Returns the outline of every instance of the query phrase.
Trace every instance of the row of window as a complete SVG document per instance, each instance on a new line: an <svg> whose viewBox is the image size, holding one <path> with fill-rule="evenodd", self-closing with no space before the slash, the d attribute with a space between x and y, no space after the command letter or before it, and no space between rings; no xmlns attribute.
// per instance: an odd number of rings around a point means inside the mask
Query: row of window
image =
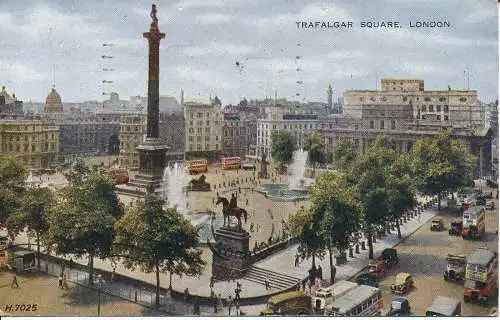
<svg viewBox="0 0 500 320"><path fill-rule="evenodd" d="M439 120L440 122L441 118L442 120L441 115L421 115L421 119L424 120L434 120L432 119ZM448 115L444 115L443 120L448 121L446 120L450 120L449 119Z"/></svg>
<svg viewBox="0 0 500 320"><path fill-rule="evenodd" d="M194 141L194 137L192 136L188 136L188 140L189 142L193 142ZM204 140L207 142L210 142L210 136L205 136ZM196 136L196 141L201 142L202 138L201 136ZM218 136L216 136L216 141L218 141Z"/></svg>
<svg viewBox="0 0 500 320"><path fill-rule="evenodd" d="M8 137L11 142L17 141L18 143L21 139L21 136L17 135L15 136L12 135ZM35 141L35 137L37 136L24 135L24 141ZM49 139L49 134L47 133L45 133L43 137L47 140ZM50 139L54 139L55 136L54 133L51 133L50 135Z"/></svg>
<svg viewBox="0 0 500 320"><path fill-rule="evenodd" d="M198 112L197 114L196 112L196 117L199 118L203 118L204 116L209 117L211 116L211 114L215 116L221 116L221 113L219 112L212 113L208 112L206 113ZM193 112L190 112L189 114L189 118L192 119L194 118L194 116Z"/></svg>
<svg viewBox="0 0 500 320"><path fill-rule="evenodd" d="M434 99L435 101L435 98L431 99L430 97L426 97L425 96L424 101L429 102ZM462 97L458 99L460 100L458 101L465 102L466 102L468 98ZM440 97L438 100L441 102L445 102L447 99L444 97ZM387 97L383 96L384 97L379 98L380 101L387 101ZM378 97L370 97L370 101L376 101ZM364 102L365 101L365 97L360 97L359 100L360 102ZM402 97L402 99L405 103L408 99L408 97ZM419 96L415 99L418 101L419 100Z"/></svg>
<svg viewBox="0 0 500 320"><path fill-rule="evenodd" d="M29 152L30 148L32 153L37 151L37 149L42 149L39 151L44 152L51 151L55 151L55 144L53 143L44 143L41 147L41 148L37 148L37 146L33 144L32 145L26 144L23 145L23 152ZM19 144L15 145L9 142L8 147L8 151L12 151L21 152L21 145Z"/></svg>
<svg viewBox="0 0 500 320"><path fill-rule="evenodd" d="M375 129L375 122L374 120L370 120L369 124L369 128L371 129ZM379 129L385 129L385 120L380 120L380 124ZM391 120L391 126L390 128L394 130L395 128L396 130L396 124L395 120Z"/></svg>
<svg viewBox="0 0 500 320"><path fill-rule="evenodd" d="M195 146L194 144L189 144L189 151L207 151L211 150L210 145L211 144L207 144L209 143L205 144L205 150L202 150L202 144L196 144L196 149L194 148ZM215 146L215 150L219 150L219 144L216 144Z"/></svg>
<svg viewBox="0 0 500 320"><path fill-rule="evenodd" d="M197 126L203 126L203 122L202 120L198 120L196 123ZM194 121L190 120L192 121L189 121L189 126L194 126ZM217 120L215 121L214 122L215 125L219 125L220 123L221 122ZM205 120L207 121L205 122L208 127L210 125L210 121L209 120Z"/></svg>
<svg viewBox="0 0 500 320"><path fill-rule="evenodd" d="M436 105L434 110L434 105L430 105L426 106L427 105L422 105L421 110L424 112L441 112L441 105ZM448 105L443 105L443 111L448 113L449 109Z"/></svg>
<svg viewBox="0 0 500 320"><path fill-rule="evenodd" d="M240 136L245 135L245 131L244 128L242 128L238 131L237 129L233 130L234 129L228 130L224 130L224 135L225 137L232 136L230 137L236 136Z"/></svg>

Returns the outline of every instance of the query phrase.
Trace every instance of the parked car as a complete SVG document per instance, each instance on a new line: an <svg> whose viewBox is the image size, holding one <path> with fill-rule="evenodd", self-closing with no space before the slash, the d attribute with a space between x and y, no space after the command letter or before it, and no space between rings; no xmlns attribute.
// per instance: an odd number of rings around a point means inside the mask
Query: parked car
<svg viewBox="0 0 500 320"><path fill-rule="evenodd" d="M433 219L432 218L430 230L433 231L442 231L444 228L444 219L440 217L438 217Z"/></svg>
<svg viewBox="0 0 500 320"><path fill-rule="evenodd" d="M368 267L368 271L379 279L385 275L386 269L386 265L384 260L379 259L370 261Z"/></svg>
<svg viewBox="0 0 500 320"><path fill-rule="evenodd" d="M397 254L397 250L393 248L388 248L384 249L381 255L381 259L383 259L384 260L387 267L389 267L391 266L399 263L399 259Z"/></svg>
<svg viewBox="0 0 500 320"><path fill-rule="evenodd" d="M463 226L463 221L461 220L455 220L451 223L449 231L449 235L457 235L455 236L461 235Z"/></svg>
<svg viewBox="0 0 500 320"><path fill-rule="evenodd" d="M409 303L407 299L403 297L394 297L392 300L389 311L386 314L386 316L409 316L410 314L411 308Z"/></svg>
<svg viewBox="0 0 500 320"><path fill-rule="evenodd" d="M275 295L269 298L267 308L260 313L261 316L280 315L312 315L311 302L311 297L307 295L304 291L292 291Z"/></svg>
<svg viewBox="0 0 500 320"><path fill-rule="evenodd" d="M397 294L403 294L407 293L410 289L410 288L414 287L414 281L412 276L408 273L398 273L395 278L394 282L391 286L391 292Z"/></svg>
<svg viewBox="0 0 500 320"><path fill-rule="evenodd" d="M366 285L379 288L378 287L379 285L377 276L371 273L364 273L357 276L356 281L357 284L360 285Z"/></svg>

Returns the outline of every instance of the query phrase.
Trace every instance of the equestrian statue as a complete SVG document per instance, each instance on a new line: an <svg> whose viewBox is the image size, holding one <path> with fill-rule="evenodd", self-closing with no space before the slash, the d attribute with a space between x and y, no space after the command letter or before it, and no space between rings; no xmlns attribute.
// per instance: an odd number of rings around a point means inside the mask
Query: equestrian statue
<svg viewBox="0 0 500 320"><path fill-rule="evenodd" d="M218 196L217 198L216 205L222 203L223 207L224 225L225 227L227 218L227 226L230 226L230 218L231 216L235 217L238 221L238 228L241 229L242 227L242 223L241 218L243 214L243 216L246 224L247 220L247 212L245 209L237 207L237 202L236 195L232 194L230 202L227 198Z"/></svg>

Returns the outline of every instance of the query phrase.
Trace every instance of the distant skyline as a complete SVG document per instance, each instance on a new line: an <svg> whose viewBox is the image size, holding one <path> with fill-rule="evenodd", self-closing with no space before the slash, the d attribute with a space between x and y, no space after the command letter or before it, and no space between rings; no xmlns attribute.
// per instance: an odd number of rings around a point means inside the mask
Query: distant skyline
<svg viewBox="0 0 500 320"><path fill-rule="evenodd" d="M453 1L431 0L391 0L363 1L361 6L349 0L275 2L260 0L188 0L173 1L157 0L160 29L167 34L160 47L160 92L179 98L182 87L187 97L218 95L224 104L236 104L244 97L251 99L277 96L291 100L327 101L327 84L332 83L334 99L347 90L374 90L380 87L380 78L424 78L426 90L466 89L468 72L470 89L477 90L479 99L485 102L495 101L498 95L498 8L495 0L459 0ZM3 0L0 24L2 54L0 58L0 84L23 101L43 102L54 84L64 103L109 99L101 93L118 92L121 99L127 100L132 96L147 94L147 42L141 35L149 29L151 4L150 0L28 1ZM353 28L298 28L297 22L353 22ZM409 28L410 21L449 21L450 28ZM359 28L361 22L399 21L402 28ZM102 56L114 57L105 60Z"/></svg>

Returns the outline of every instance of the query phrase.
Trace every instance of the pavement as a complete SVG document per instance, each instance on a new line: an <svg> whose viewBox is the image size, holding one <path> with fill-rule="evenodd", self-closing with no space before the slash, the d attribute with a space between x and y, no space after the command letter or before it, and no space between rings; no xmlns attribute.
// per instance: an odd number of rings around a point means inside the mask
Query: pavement
<svg viewBox="0 0 500 320"><path fill-rule="evenodd" d="M282 273L304 279L311 264L311 258L301 262L299 267L293 267L297 244L256 263L255 266L272 271ZM102 291L133 301L137 291L137 302L146 306L152 306L154 302L154 290L138 287L123 283L113 282L106 278L103 282ZM172 290L182 293L187 288L190 294L205 297L210 297L209 279L211 272L211 263L207 263L205 270L200 277L186 277L172 276ZM336 267L336 280L348 279L365 267L368 262L368 251L366 250L354 255L354 258L348 258L348 263ZM192 314L192 305L183 301L172 299L168 294L161 297L162 310L174 314ZM238 280L242 286L241 299L250 297L271 295L279 291L276 289L266 290L265 286L243 279ZM400 226L403 239L415 231L435 215L437 206L429 210L424 210L420 218L414 218ZM115 269L116 275L122 275L155 285L156 281L154 273L147 274L137 270L133 271L127 270L120 263ZM394 246L402 240L397 238L397 233L393 232L374 243L374 253L377 257L383 249ZM235 282L216 282L213 289L215 293L223 298L234 296ZM83 284L88 280L88 273L78 270L70 270L68 276L68 280ZM111 262L95 258L94 263L97 273L101 270L112 272ZM42 271L48 266L48 273L57 276L60 271L60 266L56 263L42 261ZM321 264L326 282L330 282L327 258L323 260L317 259L317 265ZM258 314L264 305L243 306L242 309L247 314ZM215 314L212 307L201 307L201 315L221 315L222 310ZM87 260L69 255L65 257L57 257L66 260L72 258L74 262L83 265L87 265ZM167 288L169 283L169 274L160 274L160 281L162 288ZM26 243L27 239L24 233L16 238L16 243ZM211 262L211 254L207 248L203 257L205 261Z"/></svg>

